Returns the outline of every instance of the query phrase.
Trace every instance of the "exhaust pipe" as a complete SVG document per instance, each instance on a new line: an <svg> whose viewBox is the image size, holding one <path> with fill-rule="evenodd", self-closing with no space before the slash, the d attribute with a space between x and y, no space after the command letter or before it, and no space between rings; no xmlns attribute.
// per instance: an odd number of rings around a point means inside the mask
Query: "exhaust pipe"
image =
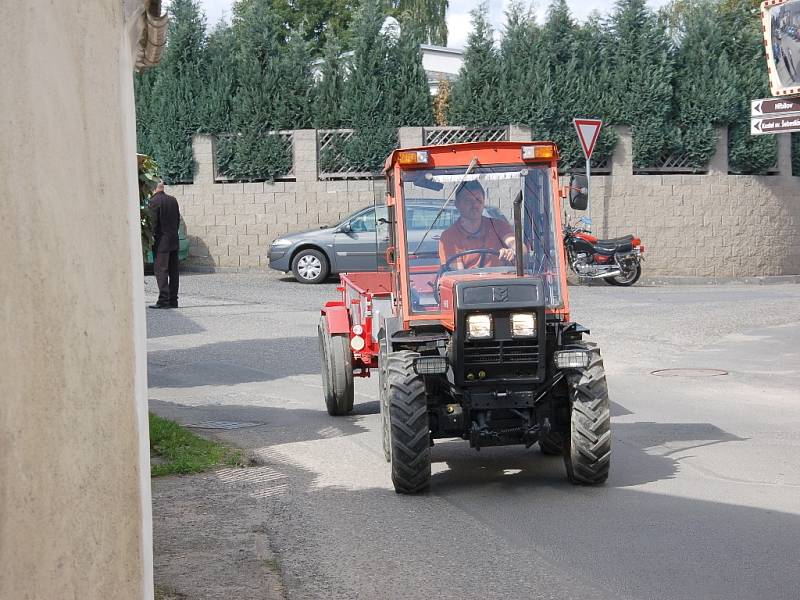
<svg viewBox="0 0 800 600"><path fill-rule="evenodd" d="M616 270L606 271L608 272L597 273L590 275L579 275L583 277L590 279L606 278L621 275L621 270L617 269Z"/></svg>

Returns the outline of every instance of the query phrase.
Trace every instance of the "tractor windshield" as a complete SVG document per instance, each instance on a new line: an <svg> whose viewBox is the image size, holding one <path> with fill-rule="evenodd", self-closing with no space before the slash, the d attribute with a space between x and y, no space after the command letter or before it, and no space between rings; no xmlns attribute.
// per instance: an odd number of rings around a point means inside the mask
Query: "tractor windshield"
<svg viewBox="0 0 800 600"><path fill-rule="evenodd" d="M562 306L562 298L558 248L560 236L556 233L551 172L549 166L528 166L516 164L403 171L402 178L405 234L411 309L414 313L440 312L438 282L445 273L516 273L516 260L522 260L524 275L541 277L545 286L548 307L555 308ZM516 255L513 201L522 191L522 258Z"/></svg>

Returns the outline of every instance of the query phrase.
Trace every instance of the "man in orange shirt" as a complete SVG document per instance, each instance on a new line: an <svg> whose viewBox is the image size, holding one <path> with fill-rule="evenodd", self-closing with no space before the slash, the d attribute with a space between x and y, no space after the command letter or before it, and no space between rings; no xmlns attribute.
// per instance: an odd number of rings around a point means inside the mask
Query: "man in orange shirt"
<svg viewBox="0 0 800 600"><path fill-rule="evenodd" d="M459 258L451 266L458 270L486 267L494 267L513 262L515 257L515 239L513 227L506 221L483 216L485 200L485 191L479 181L466 181L456 193L455 204L460 216L455 223L442 233L439 244L439 255L442 266L452 256L469 250L488 249L497 251L500 255L482 253L468 254Z"/></svg>

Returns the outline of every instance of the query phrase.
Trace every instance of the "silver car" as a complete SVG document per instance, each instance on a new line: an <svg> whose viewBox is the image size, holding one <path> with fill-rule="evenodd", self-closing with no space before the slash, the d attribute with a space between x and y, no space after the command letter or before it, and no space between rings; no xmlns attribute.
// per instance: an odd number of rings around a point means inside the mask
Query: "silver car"
<svg viewBox="0 0 800 600"><path fill-rule="evenodd" d="M285 272L292 272L296 280L302 283L319 283L325 281L329 275L345 272L376 271L386 267L385 253L389 239L388 217L386 206L369 206L353 213L335 225L287 235L273 241L268 252L270 268ZM449 206L439 215L440 207L425 203L416 204L412 201L406 205L406 218L409 246L421 244L417 253L430 256L432 261L438 262L438 243L441 233L458 218L458 213L454 206ZM498 209L490 208L484 210L487 217L504 218Z"/></svg>

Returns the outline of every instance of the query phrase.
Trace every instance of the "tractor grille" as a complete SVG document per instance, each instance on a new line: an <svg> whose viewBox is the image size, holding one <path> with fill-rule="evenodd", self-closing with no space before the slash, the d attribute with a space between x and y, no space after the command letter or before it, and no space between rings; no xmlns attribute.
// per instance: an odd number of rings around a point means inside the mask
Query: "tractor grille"
<svg viewBox="0 0 800 600"><path fill-rule="evenodd" d="M509 340L505 341L485 340L465 341L464 350L464 358L465 366L498 365L512 365L526 364L535 366L539 358L539 346L536 340Z"/></svg>

